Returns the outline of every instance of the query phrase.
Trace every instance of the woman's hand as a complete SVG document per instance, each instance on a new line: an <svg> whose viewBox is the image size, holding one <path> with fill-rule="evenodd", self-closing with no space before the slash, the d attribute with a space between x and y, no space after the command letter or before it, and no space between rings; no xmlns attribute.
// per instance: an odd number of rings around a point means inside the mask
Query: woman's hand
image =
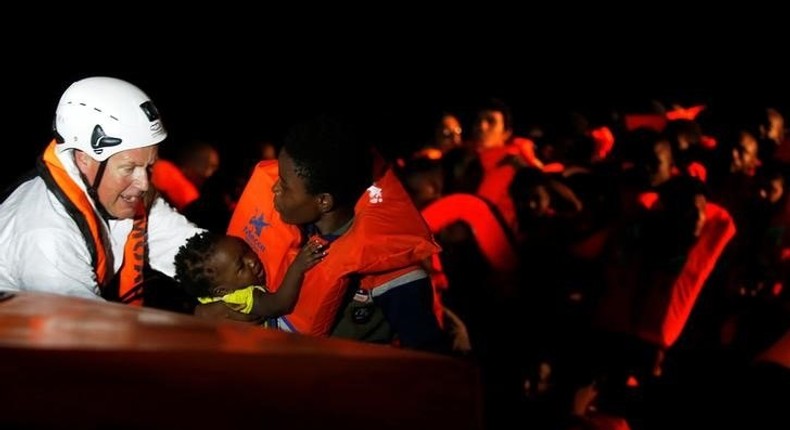
<svg viewBox="0 0 790 430"><path fill-rule="evenodd" d="M300 251L293 262L291 267L299 273L303 273L308 269L312 267L324 258L328 253L326 249L329 243L317 236L312 236L307 242Z"/></svg>

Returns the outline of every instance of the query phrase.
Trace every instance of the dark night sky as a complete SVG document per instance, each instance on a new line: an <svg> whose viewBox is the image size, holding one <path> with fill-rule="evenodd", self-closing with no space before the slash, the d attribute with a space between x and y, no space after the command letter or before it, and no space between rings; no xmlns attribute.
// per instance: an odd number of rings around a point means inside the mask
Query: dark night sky
<svg viewBox="0 0 790 430"><path fill-rule="evenodd" d="M166 44L128 51L80 45L79 56L55 55L30 61L27 52L10 53L20 59L9 63L2 86L5 105L6 144L13 144L23 157L2 169L3 184L33 165L35 156L50 138L49 129L59 95L71 81L90 75L111 75L129 80L144 89L159 107L172 141L198 137L212 139L230 152L236 144L279 137L288 126L302 117L323 111L356 112L373 137L397 153L399 147L419 143L438 109L468 110L482 97L501 96L513 106L517 126L573 107L588 112L644 107L652 97L665 102L697 103L730 106L740 103L771 103L787 111L790 106L790 74L767 60L787 54L786 44L743 41L727 31L676 44L677 37L663 33L653 38L637 37L635 44L622 33L583 35L574 43L561 43L538 31L526 35L513 34L456 38L441 37L349 44L347 40L316 40L300 45L245 39L231 50L227 40L211 43L204 37L186 45Z"/></svg>

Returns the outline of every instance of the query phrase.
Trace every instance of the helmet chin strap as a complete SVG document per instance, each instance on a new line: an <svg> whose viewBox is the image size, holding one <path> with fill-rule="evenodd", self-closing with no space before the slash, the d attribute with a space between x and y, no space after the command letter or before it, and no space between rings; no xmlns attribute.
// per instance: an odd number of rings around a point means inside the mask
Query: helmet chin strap
<svg viewBox="0 0 790 430"><path fill-rule="evenodd" d="M93 201L101 216L106 220L116 219L116 217L112 216L106 209L101 202L98 195L98 188L101 182L108 160L100 162L95 176L93 185L90 184L84 173L80 169L80 175L86 187L88 194Z"/></svg>

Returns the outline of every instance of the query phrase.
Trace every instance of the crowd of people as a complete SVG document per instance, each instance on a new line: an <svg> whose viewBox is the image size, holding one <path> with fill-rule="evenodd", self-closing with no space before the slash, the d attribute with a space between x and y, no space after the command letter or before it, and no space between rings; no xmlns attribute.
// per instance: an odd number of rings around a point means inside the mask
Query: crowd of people
<svg viewBox="0 0 790 430"><path fill-rule="evenodd" d="M519 122L502 99L488 99L469 112L442 112L425 135L415 135L408 150L394 156L382 152L353 116L323 115L293 125L282 139L257 143L232 162L222 159L215 143L204 140L180 142L160 154L168 135L154 102L135 84L111 77L87 77L67 87L56 108L52 140L29 173L4 192L0 205L0 290L46 292L160 308L212 319L228 319L311 336L330 336L455 356L479 365L487 428L620 428L651 429L741 421L750 428L781 420L783 401L768 394L773 387L787 392L790 350L787 290L790 271L790 202L785 187L790 167L790 141L781 111L772 106L748 106L725 117L712 106L652 105L650 110L594 117L576 111L542 124ZM717 409L707 409L697 398L706 397Z"/></svg>

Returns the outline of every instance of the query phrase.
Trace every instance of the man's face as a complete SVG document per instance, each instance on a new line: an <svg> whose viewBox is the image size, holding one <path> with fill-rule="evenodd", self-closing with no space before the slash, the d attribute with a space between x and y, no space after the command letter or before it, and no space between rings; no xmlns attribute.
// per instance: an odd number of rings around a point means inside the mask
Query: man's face
<svg viewBox="0 0 790 430"><path fill-rule="evenodd" d="M455 116L451 115L445 115L442 119L440 124L437 129L436 140L441 150L446 151L454 147L462 145L462 131L461 124Z"/></svg>
<svg viewBox="0 0 790 430"><path fill-rule="evenodd" d="M158 156L158 145L128 150L120 152L110 157L98 187L97 192L100 203L111 216L120 219L127 219L132 218L145 193L149 190L151 169ZM77 162L81 170L86 176L91 184L95 184L96 176L100 163L82 153L82 162Z"/></svg>
<svg viewBox="0 0 790 430"><path fill-rule="evenodd" d="M758 156L758 143L753 134L744 131L740 133L738 145L733 151L733 163L737 168L736 170L744 173L748 175L754 175L755 171L760 163Z"/></svg>
<svg viewBox="0 0 790 430"><path fill-rule="evenodd" d="M220 160L218 151L210 146L203 146L197 149L198 152L188 165L184 166L185 173L189 180L199 188L216 172L220 165Z"/></svg>
<svg viewBox="0 0 790 430"><path fill-rule="evenodd" d="M478 114L474 127L474 137L478 148L483 149L503 146L510 137L512 131L506 128L503 113L499 111L485 110Z"/></svg>
<svg viewBox="0 0 790 430"><path fill-rule="evenodd" d="M782 115L776 110L770 109L768 113L769 123L769 127L766 133L766 136L774 141L776 145L783 144L782 140L784 139L784 119Z"/></svg>
<svg viewBox="0 0 790 430"><path fill-rule="evenodd" d="M654 158L649 161L648 170L650 185L656 186L670 179L672 175L672 167L673 163L670 143L667 141L661 141L654 145Z"/></svg>
<svg viewBox="0 0 790 430"><path fill-rule="evenodd" d="M297 174L294 162L285 149L282 149L278 157L279 165L279 177L272 189L274 196L274 206L284 222L294 225L303 225L317 222L321 216L318 197L307 192L305 180Z"/></svg>
<svg viewBox="0 0 790 430"><path fill-rule="evenodd" d="M206 260L205 268L214 273L214 283L216 287L215 295L224 295L236 290L253 285L265 285L265 271L257 256L247 243L238 237L230 236L223 236L214 248L214 253Z"/></svg>
<svg viewBox="0 0 790 430"><path fill-rule="evenodd" d="M759 194L761 198L766 199L769 203L774 203L778 202L781 198L784 192L784 183L782 179L778 178L774 178L760 185Z"/></svg>

